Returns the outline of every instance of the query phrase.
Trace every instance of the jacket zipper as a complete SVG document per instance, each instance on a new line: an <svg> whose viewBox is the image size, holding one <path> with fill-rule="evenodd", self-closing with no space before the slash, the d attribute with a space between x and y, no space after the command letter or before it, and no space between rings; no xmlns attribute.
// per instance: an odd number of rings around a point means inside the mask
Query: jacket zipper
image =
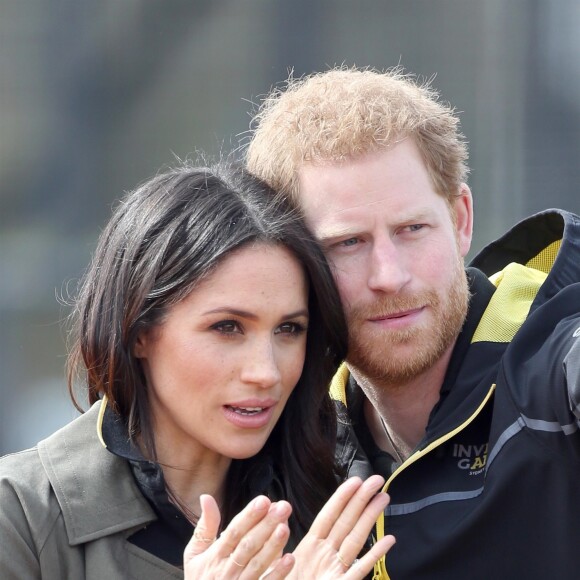
<svg viewBox="0 0 580 580"><path fill-rule="evenodd" d="M404 462L399 466L386 482L382 491L386 493L393 480L404 470L424 456L457 434L470 424L479 414L488 402L495 390L496 385L494 382L478 407L469 418L456 428L435 440L424 448L414 453ZM383 556L375 565L373 580L391 580L386 569L385 556ZM384 537L385 533L384 529L385 521L384 511L379 516L376 524L377 540Z"/></svg>

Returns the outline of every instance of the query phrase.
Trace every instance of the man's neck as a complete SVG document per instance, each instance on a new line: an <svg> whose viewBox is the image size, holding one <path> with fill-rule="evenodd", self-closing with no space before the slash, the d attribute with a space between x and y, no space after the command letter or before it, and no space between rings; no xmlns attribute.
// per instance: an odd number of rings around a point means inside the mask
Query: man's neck
<svg viewBox="0 0 580 580"><path fill-rule="evenodd" d="M366 396L364 407L364 414L370 432L378 447L390 453L396 458L401 455L405 460L424 436L430 414L440 397L440 391L451 354L452 347L437 363L418 376L404 383L393 384L387 381L370 380L358 369L349 369Z"/></svg>

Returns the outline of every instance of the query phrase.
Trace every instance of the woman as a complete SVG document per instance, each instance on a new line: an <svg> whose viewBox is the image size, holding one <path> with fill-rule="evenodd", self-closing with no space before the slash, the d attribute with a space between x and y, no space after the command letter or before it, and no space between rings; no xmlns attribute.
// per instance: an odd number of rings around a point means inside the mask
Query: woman
<svg viewBox="0 0 580 580"><path fill-rule="evenodd" d="M332 276L316 244L291 210L265 186L242 170L224 165L209 169L183 167L160 174L125 197L103 232L76 302L74 342L69 361L69 390L78 408L73 382L82 369L91 410L31 450L0 460L1 536L0 568L3 578L181 578L183 560L187 578L282 578L289 576L362 578L393 542L388 538L351 567L375 519L389 499L378 493L383 479L353 480L343 485L325 506L336 485L332 451L335 417L325 388L346 350L346 330Z"/></svg>

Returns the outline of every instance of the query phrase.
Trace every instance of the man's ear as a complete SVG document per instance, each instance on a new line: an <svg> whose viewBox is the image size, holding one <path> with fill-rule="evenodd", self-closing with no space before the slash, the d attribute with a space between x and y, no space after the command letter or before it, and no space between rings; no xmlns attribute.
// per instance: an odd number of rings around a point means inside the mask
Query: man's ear
<svg viewBox="0 0 580 580"><path fill-rule="evenodd" d="M470 249L473 231L473 203L471 191L467 184L462 183L459 188L459 193L452 201L452 210L455 214L457 237L461 256L465 257Z"/></svg>

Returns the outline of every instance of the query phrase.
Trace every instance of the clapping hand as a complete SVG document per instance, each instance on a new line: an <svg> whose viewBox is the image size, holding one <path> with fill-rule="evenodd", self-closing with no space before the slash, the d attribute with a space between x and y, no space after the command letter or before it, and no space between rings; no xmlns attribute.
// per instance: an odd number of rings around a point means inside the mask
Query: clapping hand
<svg viewBox="0 0 580 580"><path fill-rule="evenodd" d="M288 577L295 580L302 579L333 580L337 579L352 580L361 580L372 570L375 562L387 552L395 544L395 538L389 534L377 541L365 555L357 559L379 515L388 506L389 496L379 491L384 484L384 479L376 474L364 481L357 477L350 478L341 485L325 505L313 523L308 533L293 553L296 562Z"/></svg>
<svg viewBox="0 0 580 580"><path fill-rule="evenodd" d="M215 498L203 494L200 498L202 513L193 535L184 552L184 570L185 580L214 579L229 579L256 580L266 573L268 580L279 580L285 578L294 564L294 557L290 554L282 555L282 551L289 537L288 519L292 510L290 504L284 501L272 502L264 496L260 496L251 501L245 509L234 517L222 534L217 538L221 516Z"/></svg>
<svg viewBox="0 0 580 580"><path fill-rule="evenodd" d="M292 554L281 555L289 536L288 518L293 510L287 501L272 502L263 496L256 498L235 517L218 539L216 536L220 521L219 509L214 499L206 494L200 497L202 513L195 531L184 553L185 580L205 579L278 580L285 578L296 580L361 580L372 570L374 563L395 544L394 536L388 535L378 540L365 555L357 559L379 515L389 503L389 496L380 491L385 479L375 475L363 482L359 477L350 478L342 484L327 502L314 521L309 531Z"/></svg>

